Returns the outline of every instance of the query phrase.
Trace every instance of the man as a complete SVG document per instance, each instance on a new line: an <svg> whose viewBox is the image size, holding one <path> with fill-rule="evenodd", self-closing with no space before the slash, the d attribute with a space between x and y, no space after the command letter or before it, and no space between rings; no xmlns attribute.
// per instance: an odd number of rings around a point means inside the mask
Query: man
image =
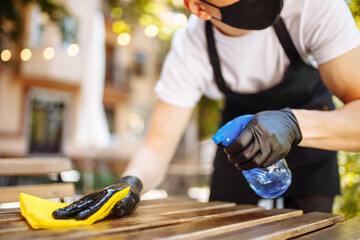
<svg viewBox="0 0 360 240"><path fill-rule="evenodd" d="M293 182L284 196L285 207L302 209L306 212L313 211L331 211L334 195L339 194L339 177L337 171L336 150L360 151L360 36L350 12L343 0L205 0L184 0L185 5L193 15L186 26L177 32L172 43L172 48L165 62L159 82L155 89L159 99L154 111L146 142L133 157L122 179L118 183L98 192L87 196L64 209L53 213L56 218L71 217L86 218L98 209L115 192L126 186L132 186L131 194L115 206L114 213L120 216L134 210L139 200L139 193L147 191L160 183L196 104L202 94L214 99L225 98L226 105L222 117L222 124L242 114L256 114L232 145L217 151L212 179L210 200L220 200L241 203L255 203L259 199L248 186L238 169L246 170L256 167L266 167L285 156L293 175ZM343 107L335 110L330 98L333 93L345 103ZM313 67L315 61L318 68Z"/></svg>

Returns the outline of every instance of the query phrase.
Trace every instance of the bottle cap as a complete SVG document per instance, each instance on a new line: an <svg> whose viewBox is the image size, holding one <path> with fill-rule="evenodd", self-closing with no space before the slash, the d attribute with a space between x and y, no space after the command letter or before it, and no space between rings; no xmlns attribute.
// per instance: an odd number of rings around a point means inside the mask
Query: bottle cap
<svg viewBox="0 0 360 240"><path fill-rule="evenodd" d="M223 133L221 132L217 132L212 138L212 139L216 145L217 144L220 143L225 137Z"/></svg>

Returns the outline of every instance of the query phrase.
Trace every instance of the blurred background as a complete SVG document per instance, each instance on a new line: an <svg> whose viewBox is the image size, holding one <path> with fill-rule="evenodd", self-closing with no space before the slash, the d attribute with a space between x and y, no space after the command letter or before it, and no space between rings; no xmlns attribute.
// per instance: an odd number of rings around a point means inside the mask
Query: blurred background
<svg viewBox="0 0 360 240"><path fill-rule="evenodd" d="M174 32L186 24L189 14L181 0L1 0L0 8L0 158L65 156L72 160L74 170L61 173L62 181L75 183L77 194L81 195L114 183L126 166L129 158L145 139L152 109L156 100L153 89L158 79L162 64L169 49ZM209 190L209 179L212 169L212 161L216 145L208 141L216 131L222 103L202 98L181 141L164 181L160 186L144 195L143 199L162 198L173 196L190 198L207 201ZM339 171L341 176L342 196L337 197L334 206L334 213L343 213L349 218L360 215L360 154L339 152ZM31 184L29 183L59 181L58 176L49 175L24 179L8 177L0 177L0 185ZM360 27L360 0L347 1L357 23ZM338 107L343 103L334 98Z"/></svg>

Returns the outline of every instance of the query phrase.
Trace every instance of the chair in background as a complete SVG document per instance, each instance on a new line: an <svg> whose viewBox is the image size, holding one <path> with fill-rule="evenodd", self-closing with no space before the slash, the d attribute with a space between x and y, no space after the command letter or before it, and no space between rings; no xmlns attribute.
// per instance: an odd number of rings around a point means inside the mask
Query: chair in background
<svg viewBox="0 0 360 240"><path fill-rule="evenodd" d="M0 176L38 176L52 174L59 174L64 171L72 170L72 164L70 159L66 158L0 158ZM19 193L25 193L46 199L50 199L59 198L62 202L65 197L75 197L75 188L73 183L58 182L58 183L23 185L0 187L0 203L19 202Z"/></svg>

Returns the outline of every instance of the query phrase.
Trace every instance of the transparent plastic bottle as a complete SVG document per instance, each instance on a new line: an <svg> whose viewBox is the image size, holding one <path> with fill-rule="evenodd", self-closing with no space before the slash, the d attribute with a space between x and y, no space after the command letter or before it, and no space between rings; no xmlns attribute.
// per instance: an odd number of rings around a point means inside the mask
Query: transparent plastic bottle
<svg viewBox="0 0 360 240"><path fill-rule="evenodd" d="M290 186L292 178L291 172L287 165L287 164L284 158L270 166L266 168L255 168L247 171L243 171L243 176L244 175L251 188L255 191L255 193L264 198L273 198L281 196L288 188Z"/></svg>
<svg viewBox="0 0 360 240"><path fill-rule="evenodd" d="M291 171L288 167L285 159L282 159L270 166L265 168L256 168L242 172L250 186L254 191L255 193L264 198L275 198L280 196L287 190L291 183L292 179ZM223 146L229 146L236 138L240 134L243 129L250 121L253 117L253 115L245 115L236 118L230 121L217 131L217 133L212 137L213 141L217 144L221 142Z"/></svg>

